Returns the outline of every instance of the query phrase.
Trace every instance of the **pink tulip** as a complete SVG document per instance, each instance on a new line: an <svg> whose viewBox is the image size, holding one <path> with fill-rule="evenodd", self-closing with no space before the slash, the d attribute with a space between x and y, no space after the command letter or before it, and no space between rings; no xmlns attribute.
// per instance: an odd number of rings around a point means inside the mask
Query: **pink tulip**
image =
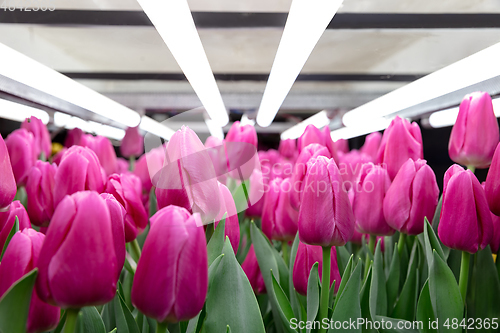
<svg viewBox="0 0 500 333"><path fill-rule="evenodd" d="M115 242L109 209L104 199L93 191L83 191L65 197L57 207L52 218L37 264L39 271L36 283L38 296L44 301L65 308L77 308L108 303L115 295L119 273L122 267L118 267L118 248L115 248Z"/></svg>
<svg viewBox="0 0 500 333"><path fill-rule="evenodd" d="M279 152L282 157L293 160L296 156L297 155L296 140L294 139L285 139L280 141L279 148Z"/></svg>
<svg viewBox="0 0 500 333"><path fill-rule="evenodd" d="M309 278L310 272L314 263L318 262L319 279L322 280L322 269L323 265L322 248L319 246L310 245L299 242L299 244L293 270L293 283L297 292L303 295L307 295L307 285ZM335 280L335 292L337 292L341 281L341 276L338 267L337 260L336 247L331 247L331 259L330 288Z"/></svg>
<svg viewBox="0 0 500 333"><path fill-rule="evenodd" d="M225 141L230 142L243 142L248 143L252 145L257 149L257 134L255 128L251 125L242 125L239 121L235 121L232 125L229 131L226 136Z"/></svg>
<svg viewBox="0 0 500 333"><path fill-rule="evenodd" d="M216 228L224 215L226 215L225 224L225 236L229 237L232 246L235 253L237 253L240 241L240 230L238 216L236 208L232 194L226 186L218 182L220 197L220 209L215 219L215 223L214 227Z"/></svg>
<svg viewBox="0 0 500 333"><path fill-rule="evenodd" d="M4 295L11 286L36 267L37 262L45 236L34 230L29 228L15 234L12 238L5 252L0 269L0 298ZM38 296L36 292L32 292L26 328L28 333L34 333L45 332L55 328L59 321L60 313L60 309L42 301Z"/></svg>
<svg viewBox="0 0 500 333"><path fill-rule="evenodd" d="M115 151L109 139L105 137L101 136L93 136L89 134L83 136L81 141L82 145L89 148L94 151L98 158L102 167L103 167L105 171L108 176L116 172L117 168L117 159Z"/></svg>
<svg viewBox="0 0 500 333"><path fill-rule="evenodd" d="M56 207L65 195L69 195L79 191L90 190L100 193L104 190L105 178L98 158L93 151L86 147L76 146L72 146L63 156L57 170L55 178L54 203Z"/></svg>
<svg viewBox="0 0 500 333"><path fill-rule="evenodd" d="M219 212L220 205L219 192L216 176L210 157L208 153L196 134L192 130L184 126L172 136L168 144L166 151L167 155L165 165L157 175L157 179L153 183L156 187L156 195L159 209L170 205L174 205L186 208L189 212L200 213L203 223L212 222Z"/></svg>
<svg viewBox="0 0 500 333"><path fill-rule="evenodd" d="M401 166L410 158L414 160L421 159L423 158L423 153L422 138L419 126L416 122L411 123L405 119L396 116L384 133L377 156L377 163L385 164L391 180L395 177Z"/></svg>
<svg viewBox="0 0 500 333"><path fill-rule="evenodd" d="M492 160L494 152L499 140L499 129L496 117L493 110L492 100L488 93L482 92L475 92L464 97L460 105L459 112L456 122L452 129L450 137L448 149L450 157L452 160L463 165L473 166L479 168L487 168L490 164Z"/></svg>
<svg viewBox="0 0 500 333"><path fill-rule="evenodd" d="M11 203L7 211L0 211L0 251L4 247L6 240L14 225L16 216L19 221L19 230L22 230L26 228L31 228L31 223L29 219L28 215L24 207L20 202L16 200Z"/></svg>
<svg viewBox="0 0 500 333"><path fill-rule="evenodd" d="M337 152L340 153L344 153L344 154L349 152L349 149L348 140L342 139L340 139L334 142L336 149Z"/></svg>
<svg viewBox="0 0 500 333"><path fill-rule="evenodd" d="M424 218L426 217L431 223L438 203L440 193L433 170L427 165L425 160L419 160L415 161L409 159L400 169L393 182L386 193L383 205L384 215L388 225L402 233L410 235L418 235L424 231Z"/></svg>
<svg viewBox="0 0 500 333"><path fill-rule="evenodd" d="M217 178L222 184L226 183L227 176L228 170L229 172L228 165L228 161L226 157L226 149L224 141L213 136L209 136L205 142L205 146L210 157L212 161Z"/></svg>
<svg viewBox="0 0 500 333"><path fill-rule="evenodd" d="M444 185L442 201L442 207L438 229L438 234L443 244L451 248L471 253L475 253L484 248L489 244L493 234L493 227L490 213L485 193L479 182L473 173L469 170L465 170L461 167L455 164L448 169L444 177Z"/></svg>
<svg viewBox="0 0 500 333"><path fill-rule="evenodd" d="M144 151L144 141L143 137L139 132L138 127L128 127L126 130L125 135L121 142L120 149L121 154L125 157L128 158L132 156L139 157Z"/></svg>
<svg viewBox="0 0 500 333"><path fill-rule="evenodd" d="M359 151L370 156L372 160L372 161L376 161L377 157L377 153L379 149L382 138L382 134L379 132L374 132L366 136L364 145L362 147Z"/></svg>
<svg viewBox="0 0 500 333"><path fill-rule="evenodd" d="M168 206L157 212L151 219L151 227L140 257L133 283L131 297L133 305L144 314L161 322L175 322L187 320L194 317L200 312L204 305L208 288L208 268L206 242L203 227L197 227L202 223L199 214L192 215L184 208L173 206Z"/></svg>
<svg viewBox="0 0 500 333"><path fill-rule="evenodd" d="M490 246L493 253L499 253L500 249L500 217L495 215L493 213L491 214L493 229L493 234L490 242Z"/></svg>
<svg viewBox="0 0 500 333"><path fill-rule="evenodd" d="M32 223L38 226L48 226L49 223L54 211L54 199L55 177L57 170L57 164L50 164L49 162L37 161L34 166L30 170L26 182L27 204L27 210Z"/></svg>
<svg viewBox="0 0 500 333"><path fill-rule="evenodd" d="M25 183L26 177L31 167L34 165L39 153L38 146L36 146L34 137L32 133L25 129L17 129L10 134L5 141L9 154L13 172L17 185L22 187Z"/></svg>
<svg viewBox="0 0 500 333"><path fill-rule="evenodd" d="M295 238L298 228L297 224L298 220L298 212L290 206L290 196L291 184L290 179L286 179L276 178L269 183L269 190L266 195L262 217L262 231L269 239L273 239L281 241L289 241Z"/></svg>
<svg viewBox="0 0 500 333"><path fill-rule="evenodd" d="M66 148L70 148L74 145L82 145L81 141L84 134L84 133L80 128L75 128L68 131L66 137L64 145Z"/></svg>
<svg viewBox="0 0 500 333"><path fill-rule="evenodd" d="M228 167L230 171L229 174L233 179L248 179L252 173L257 159L256 153L257 145L257 134L255 128L251 125L241 125L239 121L234 122L225 138L225 145Z"/></svg>
<svg viewBox="0 0 500 333"><path fill-rule="evenodd" d="M258 157L261 168L263 178L266 178L266 182L267 182L275 178L277 174L281 174L281 169L280 165L283 160L278 151L274 149L270 149L266 151L258 151Z"/></svg>
<svg viewBox="0 0 500 333"><path fill-rule="evenodd" d="M490 209L495 215L500 216L500 144L498 144L494 154L492 162L487 175L485 186L485 190L486 196Z"/></svg>
<svg viewBox="0 0 500 333"><path fill-rule="evenodd" d="M338 164L339 169L347 189L351 188L351 187L356 181L360 174L362 165L366 163L373 162L370 156L359 151L355 149L347 153L343 154L339 157L340 161Z"/></svg>
<svg viewBox="0 0 500 333"><path fill-rule="evenodd" d="M9 206L12 201L15 197L17 189L13 171L7 147L1 135L0 136L0 211Z"/></svg>
<svg viewBox="0 0 500 333"><path fill-rule="evenodd" d="M69 148L64 147L52 157L52 162L58 166L59 166L60 163L64 154L65 154L68 149Z"/></svg>
<svg viewBox="0 0 500 333"><path fill-rule="evenodd" d="M138 176L141 180L143 190L149 194L150 191L153 185L152 180L157 174L161 169L163 165L165 160L166 148L163 146L159 146L159 147L152 149L148 152L140 157L135 166L133 173Z"/></svg>
<svg viewBox="0 0 500 333"><path fill-rule="evenodd" d="M305 243L311 245L319 245L324 247L331 246L342 246L352 238L355 222L348 196L346 191L342 188L343 181L337 166L334 161L323 156L320 156L309 161L309 165L304 182L304 189L302 195L302 202L300 206L298 221L298 227L300 240Z"/></svg>
<svg viewBox="0 0 500 333"><path fill-rule="evenodd" d="M324 142L325 147L329 150L330 154L337 164L339 160L336 146L331 137L331 133L329 127L325 126L322 131Z"/></svg>
<svg viewBox="0 0 500 333"><path fill-rule="evenodd" d="M266 293L266 289L263 277L259 267L253 244L250 247L246 257L241 266L247 277L253 289L256 294L262 294Z"/></svg>
<svg viewBox="0 0 500 333"><path fill-rule="evenodd" d="M358 181L354 187L353 211L356 219L357 230L362 233L366 233L372 235L392 235L394 231L385 219L383 209L383 204L385 196L391 184L387 170L380 166L369 163L363 165Z"/></svg>
<svg viewBox="0 0 500 333"><path fill-rule="evenodd" d="M129 161L123 158L117 158L117 171L116 173L120 174L129 172Z"/></svg>
<svg viewBox="0 0 500 333"><path fill-rule="evenodd" d="M309 126L308 124L302 135L298 138L297 142L297 146L299 153L300 154L304 148L311 144L315 143L320 145L325 146L325 141L322 132L315 126L311 124Z"/></svg>
<svg viewBox="0 0 500 333"><path fill-rule="evenodd" d="M126 253L125 236L125 217L127 213L125 209L115 198L112 194L107 193L103 193L99 195L104 201L109 211L112 230L114 247L116 252L117 262L117 267L119 268L123 267L125 260ZM119 278L122 269L117 269L118 277Z"/></svg>
<svg viewBox="0 0 500 333"><path fill-rule="evenodd" d="M37 150L39 153L43 152L46 158L50 158L52 150L51 140L49 132L46 127L41 120L37 118L32 116L33 117L28 118L21 124L21 128L23 128L27 130L33 134L35 141L35 145L37 145Z"/></svg>
<svg viewBox="0 0 500 333"><path fill-rule="evenodd" d="M262 176L262 171L256 168L253 172L249 179L250 186L249 195L249 205L245 212L246 216L251 217L261 217L265 199L265 188L270 180Z"/></svg>

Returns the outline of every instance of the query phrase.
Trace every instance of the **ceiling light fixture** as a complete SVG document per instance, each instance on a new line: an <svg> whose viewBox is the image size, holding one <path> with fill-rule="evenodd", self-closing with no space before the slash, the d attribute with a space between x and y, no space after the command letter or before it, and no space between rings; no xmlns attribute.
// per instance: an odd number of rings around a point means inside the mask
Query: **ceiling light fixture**
<svg viewBox="0 0 500 333"><path fill-rule="evenodd" d="M311 124L318 128L321 128L330 124L330 119L328 118L327 111L323 110L297 124L281 133L281 140L290 139L295 139L301 136L304 132L306 127Z"/></svg>
<svg viewBox="0 0 500 333"><path fill-rule="evenodd" d="M151 133L166 140L170 140L170 139L175 132L175 131L151 118L146 116L142 116L141 122L139 126L140 129Z"/></svg>
<svg viewBox="0 0 500 333"><path fill-rule="evenodd" d="M368 123L363 123L356 126L348 127L343 127L335 130L331 132L332 141L336 141L340 139L348 139L368 134L377 131L385 130L389 126L391 122L394 118L381 118L377 119L373 119Z"/></svg>
<svg viewBox="0 0 500 333"><path fill-rule="evenodd" d="M71 129L78 128L88 133L92 133L98 135L104 136L113 139L118 140L122 140L126 132L123 129L107 125L92 121L86 121L78 117L73 116L60 112L54 112L54 125L58 127L63 127L67 129Z"/></svg>
<svg viewBox="0 0 500 333"><path fill-rule="evenodd" d="M22 104L2 99L0 99L0 118L3 118L19 122L23 122L27 118L33 116L41 120L46 125L49 121L49 114L42 110Z"/></svg>
<svg viewBox="0 0 500 333"><path fill-rule="evenodd" d="M429 125L434 128L438 128L450 126L454 125L458 116L459 107L455 107L448 109L439 111L432 113L429 117ZM497 99L493 99L493 108L496 118L500 117L500 98L495 98Z"/></svg>

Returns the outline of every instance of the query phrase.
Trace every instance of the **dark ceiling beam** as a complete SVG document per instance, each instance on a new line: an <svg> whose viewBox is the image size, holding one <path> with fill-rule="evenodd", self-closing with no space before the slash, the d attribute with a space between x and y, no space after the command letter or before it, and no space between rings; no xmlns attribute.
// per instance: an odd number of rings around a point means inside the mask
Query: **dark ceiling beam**
<svg viewBox="0 0 500 333"><path fill-rule="evenodd" d="M388 14L372 13L337 13L327 29L433 29L456 28L500 28L500 14L402 14L392 13ZM149 26L153 25L143 11L112 11L90 10L59 10L53 11L23 11L19 10L11 11L0 11L0 23L42 24L48 25L81 26ZM287 17L287 13L248 13L226 12L193 12L193 17L198 28L261 28L270 27L283 28Z"/></svg>

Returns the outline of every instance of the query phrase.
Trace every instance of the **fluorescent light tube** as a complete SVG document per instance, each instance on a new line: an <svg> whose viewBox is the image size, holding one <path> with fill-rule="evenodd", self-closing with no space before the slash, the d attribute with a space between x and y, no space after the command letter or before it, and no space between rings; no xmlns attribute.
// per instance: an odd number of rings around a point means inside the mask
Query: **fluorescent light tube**
<svg viewBox="0 0 500 333"><path fill-rule="evenodd" d="M222 140L224 139L224 133L222 127L221 127L211 119L207 118L205 120L206 125L208 128L210 135L219 139Z"/></svg>
<svg viewBox="0 0 500 333"><path fill-rule="evenodd" d="M381 118L377 119L373 119L368 123L363 123L356 126L348 127L343 127L333 131L331 133L332 140L336 141L340 139L348 139L360 136L371 133L377 131L385 130L389 126L391 121L395 118Z"/></svg>
<svg viewBox="0 0 500 333"><path fill-rule="evenodd" d="M194 23L188 4L186 0L167 0L163 1L153 0L137 0L146 14L154 25L193 88L209 115L219 126L223 127L230 121L220 93L202 44Z"/></svg>
<svg viewBox="0 0 500 333"><path fill-rule="evenodd" d="M243 114L241 118L240 123L242 125L250 125L255 126L255 122L256 123L254 119L250 119L247 115L248 114Z"/></svg>
<svg viewBox="0 0 500 333"><path fill-rule="evenodd" d="M67 129L79 128L84 131L88 133L92 133L114 139L118 140L122 140L126 132L122 129L92 121L86 121L78 117L72 116L71 115L59 112L54 112L54 125L58 127L63 127Z"/></svg>
<svg viewBox="0 0 500 333"><path fill-rule="evenodd" d="M151 133L166 140L170 140L170 139L175 132L175 131L160 123L153 119L146 116L142 116L141 122L139 126L140 129Z"/></svg>
<svg viewBox="0 0 500 333"><path fill-rule="evenodd" d="M1 57L0 66L0 74L11 79L43 92L78 106L127 126L134 127L138 125L140 121L140 115L136 112L108 98L85 86L38 62L0 43L0 53Z"/></svg>
<svg viewBox="0 0 500 333"><path fill-rule="evenodd" d="M287 95L315 46L342 3L342 0L293 0L290 9L284 30L274 61L257 116L257 123L262 127L266 127L271 124Z"/></svg>
<svg viewBox="0 0 500 333"><path fill-rule="evenodd" d="M454 125L458 116L459 107L455 107L448 109L439 111L432 113L429 117L429 125L434 128L438 128L450 126ZM495 98L497 99L493 99L493 107L496 118L500 117L500 98Z"/></svg>
<svg viewBox="0 0 500 333"><path fill-rule="evenodd" d="M500 42L494 45L430 74L422 78L393 91L346 113L343 117L343 123L347 126L353 126L362 122L370 122L374 119L389 115L424 102L467 87L500 75L500 66L498 66L498 59L500 59Z"/></svg>
<svg viewBox="0 0 500 333"><path fill-rule="evenodd" d="M329 125L330 121L327 115L327 111L323 110L308 118L288 129L284 131L281 135L281 140L288 139L295 139L301 136L305 130L306 127L311 124L318 128L321 128Z"/></svg>
<svg viewBox="0 0 500 333"><path fill-rule="evenodd" d="M23 122L27 118L33 116L41 120L46 125L49 121L49 114L42 110L22 104L2 99L0 99L0 117L3 118L19 122Z"/></svg>

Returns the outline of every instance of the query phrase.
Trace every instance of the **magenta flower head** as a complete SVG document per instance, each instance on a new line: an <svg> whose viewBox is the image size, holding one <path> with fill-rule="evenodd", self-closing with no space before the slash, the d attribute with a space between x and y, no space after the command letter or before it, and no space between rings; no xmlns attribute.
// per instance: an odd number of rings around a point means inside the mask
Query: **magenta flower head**
<svg viewBox="0 0 500 333"><path fill-rule="evenodd" d="M50 157L52 151L51 140L49 132L46 127L41 120L37 118L32 116L32 117L28 118L21 124L21 128L25 129L32 133L34 137L38 152L43 152L46 158Z"/></svg>
<svg viewBox="0 0 500 333"><path fill-rule="evenodd" d="M11 286L25 275L35 268L37 263L45 236L31 228L16 233L12 238L5 252L0 269L0 298L4 295ZM31 298L26 329L28 333L37 333L49 331L58 325L60 314L60 309L42 301L34 290Z"/></svg>
<svg viewBox="0 0 500 333"><path fill-rule="evenodd" d="M140 179L136 176L132 174L112 174L109 178L104 191L113 195L116 199L125 209L126 213L124 221L126 242L133 241L140 234L141 234L147 225L148 221L148 215L142 202L142 191Z"/></svg>
<svg viewBox="0 0 500 333"><path fill-rule="evenodd" d="M405 234L412 235L417 235L423 232L424 228L424 218L426 217L431 223L438 203L440 193L433 170L427 165L425 160L419 160L415 161L409 159L400 169L394 180L386 193L383 205L384 215L388 225L397 230Z"/></svg>
<svg viewBox="0 0 500 333"><path fill-rule="evenodd" d="M125 133L125 135L121 142L120 149L121 154L125 157L128 158L132 156L139 157L144 151L144 141L143 137L139 132L138 127L128 127Z"/></svg>
<svg viewBox="0 0 500 333"><path fill-rule="evenodd" d="M487 175L485 186L485 192L489 207L493 214L500 216L500 144L498 144L494 154L492 162Z"/></svg>
<svg viewBox="0 0 500 333"><path fill-rule="evenodd" d="M348 140L342 139L340 139L334 142L336 149L337 152L340 153L344 153L344 154L349 152L349 147Z"/></svg>
<svg viewBox="0 0 500 333"><path fill-rule="evenodd" d="M229 237L232 246L235 253L237 253L240 241L240 230L238 216L236 207L231 193L225 185L218 183L220 195L220 209L215 219L215 229L223 217L226 213L225 226L225 236Z"/></svg>
<svg viewBox="0 0 500 333"><path fill-rule="evenodd" d="M47 233L37 264L39 271L36 283L37 293L43 301L65 308L80 308L86 306L106 304L115 296L119 271L123 268L118 266L118 260L109 209L104 199L97 193L93 191L82 191L65 197L56 208Z"/></svg>
<svg viewBox="0 0 500 333"><path fill-rule="evenodd" d="M304 148L311 144L315 143L320 145L325 146L325 140L322 132L315 126L311 124L307 126L302 135L298 138L297 142L297 146L299 153L300 154Z"/></svg>
<svg viewBox="0 0 500 333"><path fill-rule="evenodd" d="M402 165L410 158L414 160L423 159L423 153L422 138L419 126L416 122L411 123L405 119L396 116L384 133L377 156L377 163L385 164L391 181L396 175Z"/></svg>
<svg viewBox="0 0 500 333"><path fill-rule="evenodd" d="M27 204L27 210L32 223L38 226L48 226L49 223L54 211L54 199L55 177L58 165L38 160L30 170L26 182Z"/></svg>
<svg viewBox="0 0 500 333"><path fill-rule="evenodd" d="M14 176L8 150L6 145L1 135L0 136L0 210L1 210L8 206L12 201L15 197L17 190L16 182Z"/></svg>
<svg viewBox="0 0 500 333"><path fill-rule="evenodd" d="M5 141L6 146L8 150L15 179L18 186L23 186L25 183L26 179L25 179L30 169L34 165L39 153L38 147L36 144L32 133L25 129L17 129L10 134Z"/></svg>
<svg viewBox="0 0 500 333"><path fill-rule="evenodd" d="M291 206L298 211L301 203L302 194L305 185L304 180L308 170L308 161L313 158L320 156L324 156L331 159L331 155L327 148L319 144L311 144L303 149L296 161L291 179L291 183L292 187L290 196L290 200Z"/></svg>
<svg viewBox="0 0 500 333"><path fill-rule="evenodd" d="M69 148L64 147L52 157L52 162L57 165L59 165L62 159L62 158L68 149Z"/></svg>
<svg viewBox="0 0 500 333"><path fill-rule="evenodd" d="M143 190L149 194L150 191L153 185L152 180L155 176L161 169L163 165L165 160L165 156L166 148L163 146L159 146L159 147L152 149L148 152L140 157L135 166L133 173L139 177L141 181Z"/></svg>
<svg viewBox="0 0 500 333"><path fill-rule="evenodd" d="M63 156L57 170L55 178L54 203L56 207L65 195L69 195L79 191L89 190L98 192L99 193L103 192L105 183L105 176L98 158L92 150L86 147L76 146L72 146Z"/></svg>
<svg viewBox="0 0 500 333"><path fill-rule="evenodd" d="M376 161L378 152L382 138L382 134L379 132L374 132L366 136L364 144L360 150L360 152L361 152L370 156L372 160L372 161Z"/></svg>
<svg viewBox="0 0 500 333"><path fill-rule="evenodd" d="M290 179L286 179L276 178L270 182L268 191L266 195L262 217L262 231L270 240L289 241L294 239L298 229L298 212L290 206L290 198L291 184Z"/></svg>
<svg viewBox="0 0 500 333"><path fill-rule="evenodd" d="M129 172L129 161L125 159L120 157L121 158L117 158L117 172L118 174L127 173Z"/></svg>
<svg viewBox="0 0 500 333"><path fill-rule="evenodd" d="M113 238L114 246L116 252L117 262L117 267L122 268L124 263L126 254L125 235L125 219L126 213L125 209L115 198L112 194L107 193L103 193L99 195L104 201L108 208L110 214L110 218L112 229ZM118 279L122 269L118 269Z"/></svg>
<svg viewBox="0 0 500 333"><path fill-rule="evenodd" d="M0 248L3 249L7 238L15 222L15 219L17 215L19 222L19 230L22 230L26 228L31 228L31 223L29 219L28 215L24 207L20 202L16 200L11 203L7 211L0 212Z"/></svg>
<svg viewBox="0 0 500 333"><path fill-rule="evenodd" d="M258 263L253 244L250 247L246 257L241 266L247 277L253 289L256 294L262 294L266 293L266 289L263 277L259 267Z"/></svg>
<svg viewBox="0 0 500 333"><path fill-rule="evenodd" d="M249 193L249 200L248 207L245 211L246 216L253 217L261 217L263 209L265 198L265 188L269 182L269 178L264 178L260 169L256 168L253 172L249 179L250 188Z"/></svg>
<svg viewBox="0 0 500 333"><path fill-rule="evenodd" d="M321 132L323 135L324 142L325 148L326 146L329 151L331 156L335 161L338 164L339 160L336 146L332 139L330 130L328 126L325 126Z"/></svg>
<svg viewBox="0 0 500 333"><path fill-rule="evenodd" d="M205 146L210 157L211 158L218 181L222 183L226 183L228 170L228 162L226 156L226 149L224 141L213 136L209 136L205 142Z"/></svg>
<svg viewBox="0 0 500 333"><path fill-rule="evenodd" d="M155 319L159 322L177 322L187 320L196 316L202 309L205 301L208 288L208 269L206 241L203 227L197 227L201 224L200 216L196 213L192 215L185 209L177 206L168 206L158 211L151 219L151 227L140 257L133 283L131 297L133 305L147 316Z"/></svg>
<svg viewBox="0 0 500 333"><path fill-rule="evenodd" d="M288 159L294 159L297 153L296 140L294 139L285 139L280 141L278 150L281 156Z"/></svg>
<svg viewBox="0 0 500 333"><path fill-rule="evenodd" d="M338 169L334 161L323 156L320 156L314 159L311 159L304 182L304 186L298 219L298 227L300 240L305 243L310 245L331 246L341 246L345 244L352 238L355 222L351 207L347 193L343 187L343 181Z"/></svg>
<svg viewBox="0 0 500 333"><path fill-rule="evenodd" d="M366 233L372 235L392 235L395 231L387 222L384 216L383 207L384 199L391 183L387 170L380 166L368 163L363 165L358 181L354 186L353 210L358 231L362 233Z"/></svg>
<svg viewBox="0 0 500 333"><path fill-rule="evenodd" d="M493 234L490 242L490 246L493 253L498 253L500 250L500 217L491 213L492 222L493 228Z"/></svg>
<svg viewBox="0 0 500 333"><path fill-rule="evenodd" d="M322 278L322 267L323 265L322 248L319 246L310 245L299 242L299 244L293 270L293 284L297 292L303 295L307 295L307 285L311 269L314 263L318 262L318 269L320 281ZM335 280L335 292L337 292L341 281L341 276L338 267L336 249L333 245L331 249L331 263L330 284L330 288Z"/></svg>
<svg viewBox="0 0 500 333"><path fill-rule="evenodd" d="M473 166L479 168L487 168L490 164L492 160L494 152L499 140L499 129L496 117L493 110L492 100L489 94L484 92L475 92L465 96L460 105L458 116L455 124L452 129L450 137L448 149L450 158L457 163L464 165Z"/></svg>
<svg viewBox="0 0 500 333"><path fill-rule="evenodd" d="M184 126L172 136L167 146L166 151L165 166L157 174L153 179L153 183L156 187L156 195L159 209L170 205L174 205L185 208L189 211L195 213L200 213L203 223L207 223L213 221L219 212L220 207L219 190L215 172L209 155L204 146L196 134L192 130Z"/></svg>
<svg viewBox="0 0 500 333"><path fill-rule="evenodd" d="M257 147L257 134L253 125L241 125L239 121L234 122L225 138L225 146L227 158L227 164L230 171L229 174L233 179L248 179L252 173L256 163L257 157L256 151Z"/></svg>
<svg viewBox="0 0 500 333"><path fill-rule="evenodd" d="M75 128L68 131L65 140L64 145L67 149L74 145L82 145L81 139L84 134L84 132L79 128Z"/></svg>
<svg viewBox="0 0 500 333"><path fill-rule="evenodd" d="M102 167L103 167L105 171L108 176L116 172L117 168L117 159L115 151L109 139L103 136L94 136L87 134L82 137L82 145L87 147L94 151L98 158Z"/></svg>
<svg viewBox="0 0 500 333"><path fill-rule="evenodd" d="M373 162L370 156L355 149L347 153L343 154L339 157L340 161L338 164L339 169L348 190L355 183L360 174L362 165L366 163Z"/></svg>
<svg viewBox="0 0 500 333"><path fill-rule="evenodd" d="M442 207L438 229L438 234L443 244L451 248L471 253L475 253L488 245L492 237L493 231L491 216L486 198L485 192L474 174L469 170L464 170L461 166L454 164L446 172L444 178L444 184L442 200Z"/></svg>

